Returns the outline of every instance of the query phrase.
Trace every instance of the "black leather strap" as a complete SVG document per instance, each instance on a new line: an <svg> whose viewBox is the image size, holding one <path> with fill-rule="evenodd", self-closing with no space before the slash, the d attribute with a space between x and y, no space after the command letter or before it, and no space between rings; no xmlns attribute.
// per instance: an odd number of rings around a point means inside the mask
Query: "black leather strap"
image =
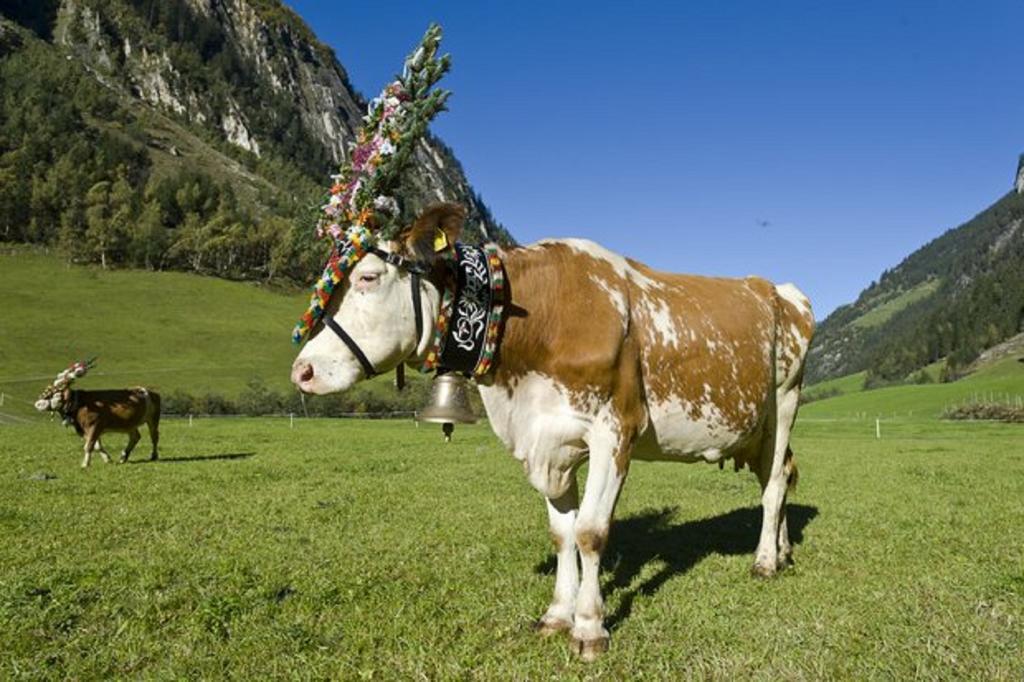
<svg viewBox="0 0 1024 682"><path fill-rule="evenodd" d="M348 335L340 325L339 326L329 314L323 317L324 322L345 344L361 364L367 379L377 374L375 368L352 337Z"/></svg>
<svg viewBox="0 0 1024 682"><path fill-rule="evenodd" d="M430 270L423 262L407 259L398 254L384 251L378 247L371 247L367 251L376 255L387 263L414 274L425 274Z"/></svg>
<svg viewBox="0 0 1024 682"><path fill-rule="evenodd" d="M419 346L423 333L423 318L420 286L421 280L419 268L413 269L408 267L412 262L405 259L400 256L396 256L397 262L387 261L399 267L405 267L410 273L412 295L416 333L415 349ZM333 331L345 344L361 364L367 379L374 376L378 373L374 366L353 338L329 315L324 315L322 319L325 325ZM399 363L396 384L400 390L404 384L404 373ZM382 257L394 255L378 250Z"/></svg>
<svg viewBox="0 0 1024 682"><path fill-rule="evenodd" d="M416 334L416 348L418 348L420 342L423 334L423 317L421 300L420 281L420 274L413 270L411 274L412 298L414 310Z"/></svg>

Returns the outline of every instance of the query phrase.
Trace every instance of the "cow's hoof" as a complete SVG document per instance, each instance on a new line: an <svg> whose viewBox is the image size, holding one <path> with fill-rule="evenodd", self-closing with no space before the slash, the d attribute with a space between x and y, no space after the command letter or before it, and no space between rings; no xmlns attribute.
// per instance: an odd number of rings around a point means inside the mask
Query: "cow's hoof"
<svg viewBox="0 0 1024 682"><path fill-rule="evenodd" d="M765 565L755 562L751 569L751 576L758 579L768 579L774 577L777 571L775 567Z"/></svg>
<svg viewBox="0 0 1024 682"><path fill-rule="evenodd" d="M779 558L777 566L777 571L782 571L791 567L794 566L794 561L791 555L786 555Z"/></svg>
<svg viewBox="0 0 1024 682"><path fill-rule="evenodd" d="M605 636L596 639L582 640L574 637L572 641L572 648L574 653L584 662L591 662L597 659L600 655L608 650L609 644L609 638Z"/></svg>
<svg viewBox="0 0 1024 682"><path fill-rule="evenodd" d="M150 456L150 461L154 461L158 460L159 456L155 453Z"/></svg>
<svg viewBox="0 0 1024 682"><path fill-rule="evenodd" d="M573 623L564 619L552 618L545 616L533 623L532 628L534 632L543 637L547 637L573 629Z"/></svg>

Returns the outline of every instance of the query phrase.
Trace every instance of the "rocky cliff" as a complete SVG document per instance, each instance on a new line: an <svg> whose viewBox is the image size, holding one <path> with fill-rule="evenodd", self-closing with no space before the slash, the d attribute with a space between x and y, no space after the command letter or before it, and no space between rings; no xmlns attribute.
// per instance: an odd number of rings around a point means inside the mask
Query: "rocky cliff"
<svg viewBox="0 0 1024 682"><path fill-rule="evenodd" d="M299 17L278 0L44 0L37 2L20 0L2 12L65 52L68 59L79 60L102 86L154 109L272 184L279 172L296 172L318 187L325 187L330 173L337 167L360 125L365 106L364 98L352 88L346 73L330 48L321 43ZM437 140L429 140L419 150L409 210L440 199L462 202L469 209L471 238L510 239L475 193L450 150ZM164 147L185 155L190 144L165 141ZM404 55L395 55L396 66Z"/></svg>

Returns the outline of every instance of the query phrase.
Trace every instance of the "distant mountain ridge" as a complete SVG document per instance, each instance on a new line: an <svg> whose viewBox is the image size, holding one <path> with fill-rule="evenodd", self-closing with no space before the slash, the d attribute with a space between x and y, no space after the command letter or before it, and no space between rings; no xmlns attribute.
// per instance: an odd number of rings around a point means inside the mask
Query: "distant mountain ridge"
<svg viewBox="0 0 1024 682"><path fill-rule="evenodd" d="M1024 330L1024 193L1024 183L1019 169L1014 189L969 221L924 245L865 289L853 304L841 306L820 324L808 358L807 379L809 384L866 370L869 382L886 383L903 381L928 364L945 359L945 377L953 378L983 351Z"/></svg>
<svg viewBox="0 0 1024 682"><path fill-rule="evenodd" d="M6 171L18 187L10 190L10 204L20 196L24 206L7 206L0 187L0 239L60 243L62 231L88 242L87 208L103 201L85 196L97 183L108 182L107 196L121 178L135 194L129 212L135 221L159 194L159 221L173 244L188 212L202 225L214 225L215 204L235 204L223 209L220 223L261 222L263 216L275 216L310 229L309 207L318 199L358 131L366 104L331 49L320 43L300 17L278 0L9 0L0 5L0 80L6 101L0 126L0 179ZM512 241L467 180L459 162L443 143L430 137L417 148L416 167L402 193L409 216L427 203L440 200L457 201L468 209L467 238ZM84 148L73 158L45 148L47 141L72 150L78 145L100 149L86 175L71 182L82 215L70 215L68 203L47 187L63 157L68 168L87 166ZM154 266L184 269L193 260L210 273L244 278L243 262L258 261L242 251L229 257L184 255L184 245ZM75 260L108 258L136 266L137 236L123 230L108 246L84 248L73 254ZM222 187L209 188L204 180L193 194L206 196L208 204L167 199L192 183L189 173L201 173ZM281 246L270 235L250 250L263 252L259 277L274 269L268 252L309 247L308 243ZM226 231L216 224L201 240L222 239ZM18 89L29 103L24 113L19 112ZM105 209L112 217L119 209L113 199ZM285 228L278 223L267 230L276 234ZM221 261L236 263L233 268L219 267ZM306 240L295 231L290 242ZM24 199L39 195L33 206Z"/></svg>

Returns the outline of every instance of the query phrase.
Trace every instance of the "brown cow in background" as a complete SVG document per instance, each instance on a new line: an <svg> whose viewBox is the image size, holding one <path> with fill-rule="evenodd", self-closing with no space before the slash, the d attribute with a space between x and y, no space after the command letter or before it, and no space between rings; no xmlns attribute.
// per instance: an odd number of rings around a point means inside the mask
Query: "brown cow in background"
<svg viewBox="0 0 1024 682"><path fill-rule="evenodd" d="M79 390L66 388L41 397L36 403L37 409L55 411L61 415L66 425L72 425L78 434L85 439L82 467L89 466L92 453L98 450L105 462L110 462L110 457L101 442L101 436L107 432L129 433L129 439L120 459L121 464L126 462L134 448L141 439L139 428L144 424L148 426L152 447L150 460L158 459L159 422L160 418L160 395L143 387L105 390Z"/></svg>

